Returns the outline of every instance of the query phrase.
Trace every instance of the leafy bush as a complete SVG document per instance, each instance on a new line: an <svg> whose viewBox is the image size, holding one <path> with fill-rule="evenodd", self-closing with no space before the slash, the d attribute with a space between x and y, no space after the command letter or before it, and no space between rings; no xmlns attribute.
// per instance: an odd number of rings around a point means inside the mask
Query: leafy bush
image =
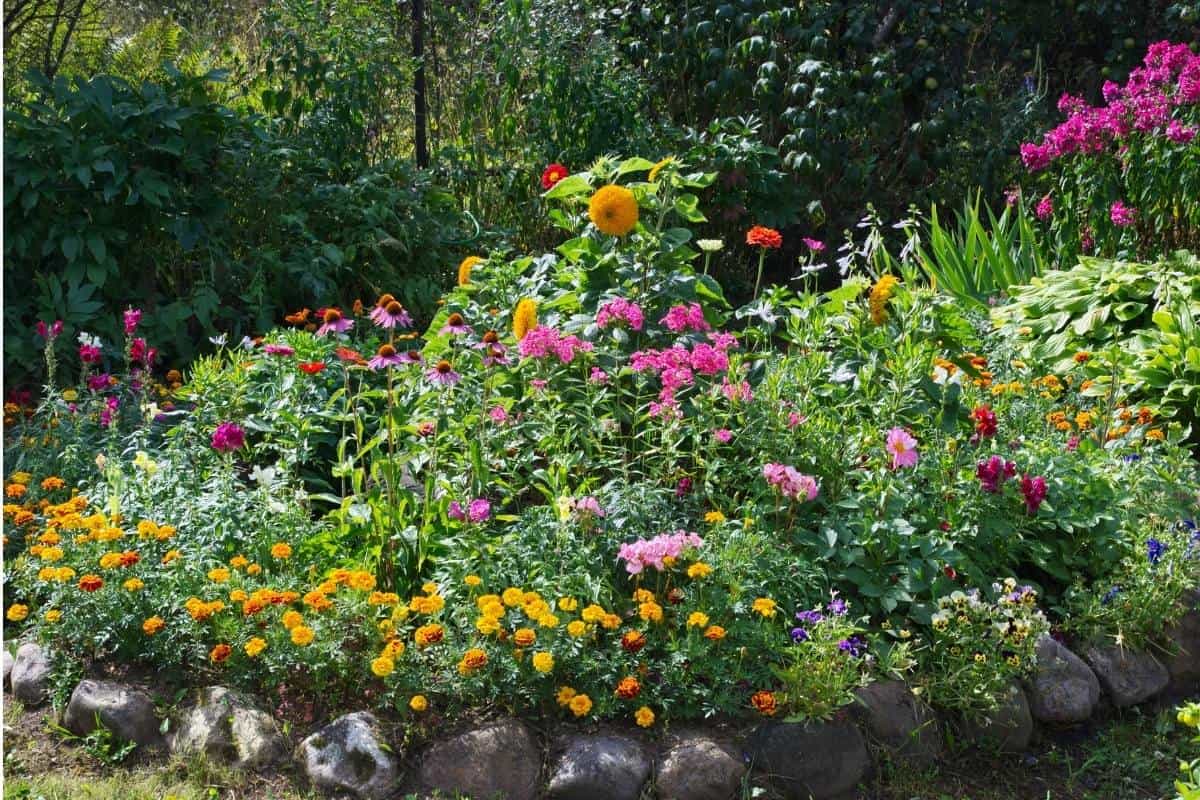
<svg viewBox="0 0 1200 800"><path fill-rule="evenodd" d="M85 328L111 340L119 334L119 319L99 312L120 307L131 296L147 311L146 327L170 363L191 360L208 337L222 332L235 338L263 329L282 312L338 293L345 302L375 290L375 280L404 285L403 300L422 313L430 313L439 283L449 274L449 244L460 236L454 201L430 183L428 176L396 163L382 163L342 180L327 173L320 163L300 158L258 118L237 113L209 98L209 85L221 75L195 77L174 73L166 83L136 86L103 75L88 81L35 81L44 95L6 114L5 169L6 272L5 356L12 386L36 364L36 341L29 333L35 321L64 320L68 338Z"/></svg>

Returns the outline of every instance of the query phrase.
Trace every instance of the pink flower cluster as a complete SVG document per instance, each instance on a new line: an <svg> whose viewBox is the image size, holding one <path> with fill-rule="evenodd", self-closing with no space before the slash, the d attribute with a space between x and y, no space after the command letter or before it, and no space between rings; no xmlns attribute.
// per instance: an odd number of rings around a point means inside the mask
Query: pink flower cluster
<svg viewBox="0 0 1200 800"><path fill-rule="evenodd" d="M644 314L639 305L624 298L619 297L610 300L599 308L596 318L597 327L604 328L612 324L625 323L631 330L642 331L644 324Z"/></svg>
<svg viewBox="0 0 1200 800"><path fill-rule="evenodd" d="M1173 107L1200 103L1200 57L1192 53L1188 45L1160 41L1150 46L1142 66L1131 71L1128 81L1122 86L1110 81L1103 85L1104 107L1090 107L1080 98L1064 93L1057 106L1068 118L1046 134L1041 143L1023 143L1020 150L1024 165L1031 173L1043 169L1056 159L1077 153L1094 154L1105 151L1112 144L1126 138L1134 131L1145 133L1163 132L1174 143L1187 143L1196 133L1171 117Z"/></svg>
<svg viewBox="0 0 1200 800"><path fill-rule="evenodd" d="M680 333L690 330L701 332L708 331L712 328L704 318L702 309L698 303L693 302L687 305L680 304L671 307L665 316L659 321L671 331L675 333Z"/></svg>
<svg viewBox="0 0 1200 800"><path fill-rule="evenodd" d="M555 328L539 325L528 332L519 342L519 352L522 357L533 358L547 358L553 354L564 364L571 363L578 353L593 351L593 345L573 335L564 335Z"/></svg>
<svg viewBox="0 0 1200 800"><path fill-rule="evenodd" d="M661 350L636 351L630 357L630 365L635 372L654 372L662 383L657 407L665 411L676 406L676 391L694 384L696 373L710 377L723 373L729 368L727 349L738 346L736 338L730 334L715 333L708 336L711 342L697 342L691 349L680 344Z"/></svg>
<svg viewBox="0 0 1200 800"><path fill-rule="evenodd" d="M227 421L219 424L212 435L211 440L211 446L219 452L232 452L243 447L245 440L245 432L237 423Z"/></svg>
<svg viewBox="0 0 1200 800"><path fill-rule="evenodd" d="M623 560L628 573L632 575L640 574L646 567L652 567L661 572L666 568L665 559L678 559L685 550L702 547L703 541L697 534L682 530L678 530L671 533L664 533L649 539L641 539L631 543L622 544L618 552L618 560Z"/></svg>
<svg viewBox="0 0 1200 800"><path fill-rule="evenodd" d="M63 320L57 320L49 326L43 321L39 320L36 324L35 329L38 336L44 339L52 339L58 336L62 332L64 325Z"/></svg>
<svg viewBox="0 0 1200 800"><path fill-rule="evenodd" d="M1136 209L1130 207L1120 200L1116 200L1110 208L1110 219L1117 227L1127 227L1133 225L1136 220Z"/></svg>
<svg viewBox="0 0 1200 800"><path fill-rule="evenodd" d="M476 498L469 503L468 507L464 510L461 504L457 501L452 501L448 507L447 516L452 519L459 521L465 521L476 524L486 521L490 517L491 509L489 501L484 498Z"/></svg>
<svg viewBox="0 0 1200 800"><path fill-rule="evenodd" d="M785 496L791 499L803 499L811 501L817 497L819 490L819 485L815 478L801 473L792 467L779 463L768 463L763 468L763 474L769 485L775 487Z"/></svg>

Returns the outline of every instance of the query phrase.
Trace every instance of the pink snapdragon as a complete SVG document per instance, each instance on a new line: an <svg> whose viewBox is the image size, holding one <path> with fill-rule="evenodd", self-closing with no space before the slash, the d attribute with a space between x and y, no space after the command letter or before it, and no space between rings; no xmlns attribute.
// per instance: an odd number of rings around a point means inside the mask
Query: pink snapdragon
<svg viewBox="0 0 1200 800"><path fill-rule="evenodd" d="M143 313L141 309L127 308L123 314L123 325L126 336L130 335L136 331L142 317Z"/></svg>
<svg viewBox="0 0 1200 800"><path fill-rule="evenodd" d="M666 568L666 559L676 560L687 550L700 548L704 542L697 534L682 530L677 530L673 532L661 534L650 539L640 539L634 542L622 544L618 552L617 560L625 562L625 568L630 575L637 575L650 566L661 572Z"/></svg>
<svg viewBox="0 0 1200 800"><path fill-rule="evenodd" d="M598 327L603 328L617 324L625 324L633 331L642 331L644 324L644 313L638 304L621 297L617 297L609 301L600 307L595 320Z"/></svg>
<svg viewBox="0 0 1200 800"><path fill-rule="evenodd" d="M763 466L763 474L769 485L773 486L785 496L793 500L802 498L811 502L818 496L819 485L815 478L801 473L790 466L773 462Z"/></svg>
<svg viewBox="0 0 1200 800"><path fill-rule="evenodd" d="M1036 514L1047 493L1047 485L1043 476L1032 477L1028 475L1023 475L1020 482L1020 489L1026 505L1027 513L1031 515Z"/></svg>
<svg viewBox="0 0 1200 800"><path fill-rule="evenodd" d="M917 446L917 440L901 427L894 427L887 432L885 448L892 458L892 469L896 470L902 467L913 467L917 465L919 457Z"/></svg>
<svg viewBox="0 0 1200 800"><path fill-rule="evenodd" d="M57 320L49 326L43 321L39 320L36 324L35 329L38 336L44 339L54 339L62 332L64 325L63 320Z"/></svg>
<svg viewBox="0 0 1200 800"><path fill-rule="evenodd" d="M983 490L989 493L999 493L1003 484L1006 480L1015 476L1016 472L1016 466L1014 462L1005 460L998 455L992 455L988 460L978 462L976 472L977 477Z"/></svg>

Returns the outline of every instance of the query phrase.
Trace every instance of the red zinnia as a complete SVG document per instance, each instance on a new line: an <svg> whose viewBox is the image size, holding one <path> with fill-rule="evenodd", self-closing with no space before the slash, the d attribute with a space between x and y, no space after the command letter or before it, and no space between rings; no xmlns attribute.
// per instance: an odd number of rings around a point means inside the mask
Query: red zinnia
<svg viewBox="0 0 1200 800"><path fill-rule="evenodd" d="M326 365L324 362L318 361L313 362L306 362L298 364L298 368L303 372L310 375L314 375L319 373L325 369Z"/></svg>
<svg viewBox="0 0 1200 800"><path fill-rule="evenodd" d="M541 178L541 184L544 190L549 190L569 174L568 170L562 165L558 163L552 163L544 169Z"/></svg>
<svg viewBox="0 0 1200 800"><path fill-rule="evenodd" d="M340 360L357 364L365 363L361 355L356 351L350 348L339 346L335 351L336 355Z"/></svg>
<svg viewBox="0 0 1200 800"><path fill-rule="evenodd" d="M746 243L752 246L773 249L778 249L782 243L782 236L777 230L763 226L755 225L746 233Z"/></svg>

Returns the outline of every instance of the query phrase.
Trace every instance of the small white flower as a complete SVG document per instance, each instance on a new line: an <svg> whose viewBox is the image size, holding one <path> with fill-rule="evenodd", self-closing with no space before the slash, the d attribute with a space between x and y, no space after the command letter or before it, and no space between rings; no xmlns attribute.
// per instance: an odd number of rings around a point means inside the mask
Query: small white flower
<svg viewBox="0 0 1200 800"><path fill-rule="evenodd" d="M213 337L209 337L209 341L218 347L223 347L227 344L228 337L226 333L222 333L217 336Z"/></svg>
<svg viewBox="0 0 1200 800"><path fill-rule="evenodd" d="M696 243L699 248L705 252L716 252L722 250L724 246L723 240L719 239L699 239Z"/></svg>
<svg viewBox="0 0 1200 800"><path fill-rule="evenodd" d="M239 345L244 349L249 350L253 350L255 344L253 340L248 336L244 336Z"/></svg>

